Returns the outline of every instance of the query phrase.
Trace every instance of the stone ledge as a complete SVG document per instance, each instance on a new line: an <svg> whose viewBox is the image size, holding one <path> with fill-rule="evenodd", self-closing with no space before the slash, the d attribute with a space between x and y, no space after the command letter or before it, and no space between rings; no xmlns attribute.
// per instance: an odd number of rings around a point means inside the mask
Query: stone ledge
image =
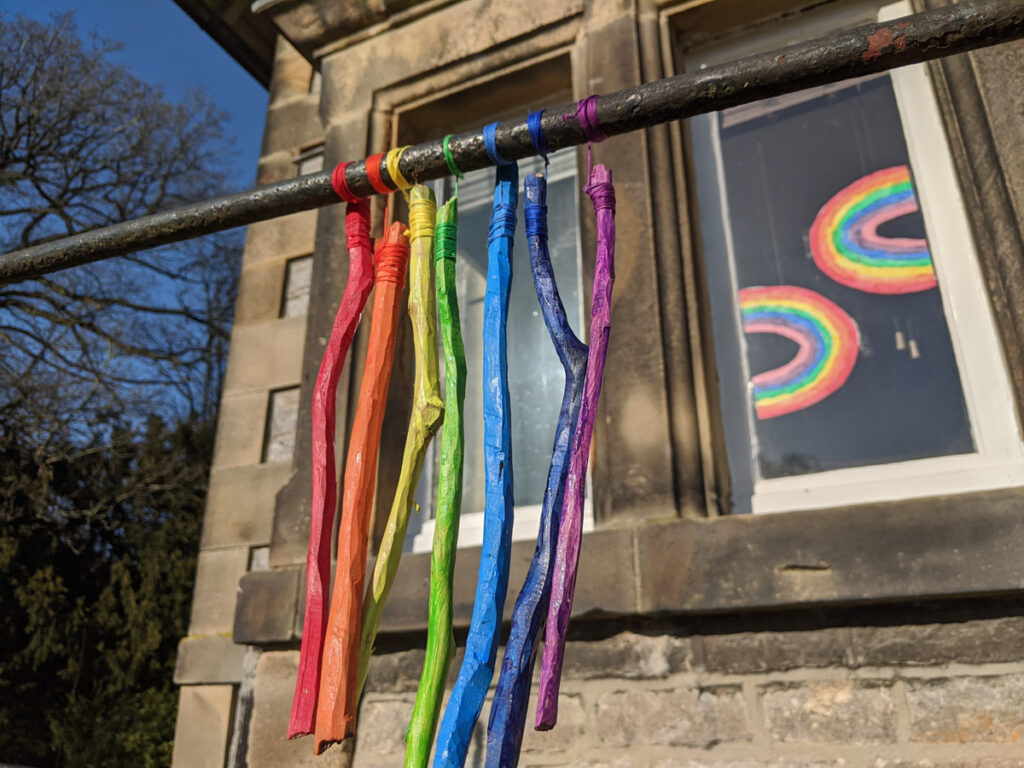
<svg viewBox="0 0 1024 768"><path fill-rule="evenodd" d="M1024 493L1018 488L981 493L920 499L836 509L754 516L750 515L644 526L637 529L642 613L699 613L830 604L846 604L1016 592L1024 589L1024 562L1017 555L1024 547Z"/></svg>

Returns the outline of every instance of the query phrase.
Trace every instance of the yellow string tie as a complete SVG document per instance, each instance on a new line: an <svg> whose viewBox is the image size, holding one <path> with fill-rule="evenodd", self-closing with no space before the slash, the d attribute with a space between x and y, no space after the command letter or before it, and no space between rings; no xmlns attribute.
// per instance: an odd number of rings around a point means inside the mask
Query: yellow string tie
<svg viewBox="0 0 1024 768"><path fill-rule="evenodd" d="M413 185L404 177L399 169L399 163L402 155L409 146L403 146L389 151L386 156L385 163L388 173L396 187L403 192L403 194L408 200L408 195L404 192Z"/></svg>

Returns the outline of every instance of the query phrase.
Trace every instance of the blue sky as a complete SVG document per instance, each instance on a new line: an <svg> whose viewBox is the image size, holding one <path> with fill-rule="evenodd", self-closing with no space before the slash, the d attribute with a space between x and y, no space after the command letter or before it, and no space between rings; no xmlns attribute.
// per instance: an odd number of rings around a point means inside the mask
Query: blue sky
<svg viewBox="0 0 1024 768"><path fill-rule="evenodd" d="M213 100L232 116L226 128L235 137L234 188L247 188L254 184L267 102L267 91L226 53L171 0L0 0L0 10L11 13L21 13L40 20L47 20L51 14L73 11L81 33L94 30L102 37L123 43L124 48L115 59L130 68L135 76L149 83L162 85L170 98L176 100L195 87L201 86Z"/></svg>

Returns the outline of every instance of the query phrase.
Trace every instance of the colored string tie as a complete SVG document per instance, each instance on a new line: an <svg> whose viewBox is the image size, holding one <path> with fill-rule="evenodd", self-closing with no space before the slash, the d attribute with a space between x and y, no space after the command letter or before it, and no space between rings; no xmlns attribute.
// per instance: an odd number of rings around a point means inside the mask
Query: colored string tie
<svg viewBox="0 0 1024 768"><path fill-rule="evenodd" d="M525 229L527 237L540 237L547 238L548 234L547 223L547 204L526 202L524 206L524 217Z"/></svg>
<svg viewBox="0 0 1024 768"><path fill-rule="evenodd" d="M432 198L425 195L421 197L413 196L409 203L409 230L410 236L429 238L435 237L436 206Z"/></svg>
<svg viewBox="0 0 1024 768"><path fill-rule="evenodd" d="M400 161L403 154L409 147L405 146L390 150L387 154L385 160L385 165L387 172L394 184L398 189L403 191L409 189L412 185L401 172L399 166Z"/></svg>
<svg viewBox="0 0 1024 768"><path fill-rule="evenodd" d="M613 184L609 181L594 181L591 179L584 189L591 198L596 213L605 210L609 210L614 214L616 205L615 193Z"/></svg>
<svg viewBox="0 0 1024 768"><path fill-rule="evenodd" d="M348 203L353 204L364 202L363 198L361 198L353 193L350 188L346 176L346 169L351 163L348 161L337 164L332 173L331 179L333 188L338 196Z"/></svg>
<svg viewBox="0 0 1024 768"><path fill-rule="evenodd" d="M464 173L458 168L456 164L450 148L450 141L453 135L449 134L444 137L442 146L446 164L450 173L458 179L465 179Z"/></svg>
<svg viewBox="0 0 1024 768"><path fill-rule="evenodd" d="M385 243L376 253L375 274L375 282L387 282L404 288L410 249L407 241Z"/></svg>
<svg viewBox="0 0 1024 768"><path fill-rule="evenodd" d="M457 224L454 222L442 221L437 223L435 235L435 260L439 261L443 259L448 259L453 261L456 259L457 239Z"/></svg>
<svg viewBox="0 0 1024 768"><path fill-rule="evenodd" d="M514 205L503 205L494 205L490 222L488 237L488 244L491 245L500 239L513 236L516 224L516 209Z"/></svg>
<svg viewBox="0 0 1024 768"><path fill-rule="evenodd" d="M545 110L542 109L528 113L527 125L531 141L539 155L543 157L546 170L549 163L548 155L550 151L548 143L542 127L542 118Z"/></svg>
<svg viewBox="0 0 1024 768"><path fill-rule="evenodd" d="M382 173L382 164L385 159L385 153L379 153L366 158L366 175L371 185L376 192L383 195L389 195L393 190L383 182Z"/></svg>
<svg viewBox="0 0 1024 768"><path fill-rule="evenodd" d="M580 127L589 142L598 143L605 141L609 137L600 126L597 115L597 95L591 95L579 101L574 114L563 115L563 119L567 120L575 117L578 121Z"/></svg>
<svg viewBox="0 0 1024 768"><path fill-rule="evenodd" d="M484 126L483 130L483 136L485 149L492 163L497 166L504 166L509 165L513 162L503 157L498 150L496 146L496 130L499 124L496 122Z"/></svg>

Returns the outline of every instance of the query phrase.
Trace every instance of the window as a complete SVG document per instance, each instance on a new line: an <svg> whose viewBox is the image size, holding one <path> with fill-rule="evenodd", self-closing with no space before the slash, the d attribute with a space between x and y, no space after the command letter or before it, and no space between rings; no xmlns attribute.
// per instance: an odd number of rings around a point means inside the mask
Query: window
<svg viewBox="0 0 1024 768"><path fill-rule="evenodd" d="M296 159L297 175L301 176L322 171L324 167L324 144L319 144L302 151Z"/></svg>
<svg viewBox="0 0 1024 768"><path fill-rule="evenodd" d="M284 293L281 306L280 317L285 318L307 315L310 295L313 260L312 255L308 255L288 260L286 266Z"/></svg>
<svg viewBox="0 0 1024 768"><path fill-rule="evenodd" d="M564 375L542 317L532 277L522 215L522 180L527 174L544 172L542 160L520 160L519 205L513 257L513 277L508 326L508 361L514 465L515 539L535 539L564 383ZM465 412L465 458L459 546L470 546L482 542L484 498L483 423L482 416L482 353L483 311L487 266L487 235L493 195L494 170L486 169L468 174L459 187L459 246L457 266L457 285L468 372ZM548 172L549 248L560 292L570 322L577 335L585 338L582 317L582 292L578 222L578 180L575 151L553 154ZM417 493L423 514L412 519L406 546L414 551L427 551L431 548L439 450L436 438L431 447ZM450 179L436 183L438 199L442 201L455 191Z"/></svg>
<svg viewBox="0 0 1024 768"><path fill-rule="evenodd" d="M1017 425L1004 417L1013 410L1011 393L927 70L923 64L746 105L690 121L701 235L734 511L772 512L969 491L1024 483ZM750 41L693 51L687 65L700 66L752 52ZM851 24L828 14L809 14L800 35L809 37ZM911 13L909 4L900 3L881 9L887 19ZM845 11L862 12L868 5L847 3ZM776 34L767 47L783 43Z"/></svg>
<svg viewBox="0 0 1024 768"><path fill-rule="evenodd" d="M291 461L294 452L299 401L299 387L270 391L264 439L263 463L273 463Z"/></svg>

